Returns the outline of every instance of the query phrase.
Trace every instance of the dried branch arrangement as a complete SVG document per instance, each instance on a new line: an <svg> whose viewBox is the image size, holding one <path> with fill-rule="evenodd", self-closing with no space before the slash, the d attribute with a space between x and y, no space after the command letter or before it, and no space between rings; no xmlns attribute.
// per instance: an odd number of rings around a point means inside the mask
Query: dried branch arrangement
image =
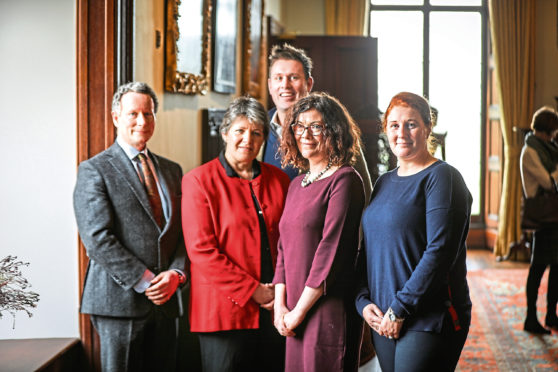
<svg viewBox="0 0 558 372"><path fill-rule="evenodd" d="M0 260L0 319L3 315L3 311L11 314L13 318L13 326L15 329L15 316L17 311L25 311L30 318L32 315L31 308L35 308L39 299L39 294L31 291L27 291L27 288L31 287L27 279L22 276L21 269L22 266L27 266L30 264L17 260L17 257L10 255Z"/></svg>

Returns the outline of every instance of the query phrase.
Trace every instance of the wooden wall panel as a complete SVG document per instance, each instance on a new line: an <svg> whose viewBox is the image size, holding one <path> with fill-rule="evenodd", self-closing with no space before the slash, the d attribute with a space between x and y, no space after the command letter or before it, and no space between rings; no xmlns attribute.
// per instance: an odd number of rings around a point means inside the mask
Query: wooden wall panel
<svg viewBox="0 0 558 372"><path fill-rule="evenodd" d="M77 154L77 163L87 159L104 150L114 142L115 133L110 114L111 99L115 88L115 4L116 0L89 1L85 0L78 0L77 5ZM100 371L98 338L90 322L89 316L80 314L80 336L90 370ZM79 275L80 301L88 260L83 244L79 241Z"/></svg>
<svg viewBox="0 0 558 372"><path fill-rule="evenodd" d="M325 91L337 97L347 108L356 120L361 119L367 120L374 119L377 114L377 39L368 37L338 36L298 36L293 39L273 39L272 44L287 42L297 47L304 49L313 60L314 66L312 74L314 78L314 84L313 91Z"/></svg>
<svg viewBox="0 0 558 372"><path fill-rule="evenodd" d="M271 37L269 47L286 42L296 47L304 49L313 61L313 68L312 75L314 79L313 91L322 91L327 92L339 99L347 108L361 129L364 148L364 153L373 183L378 178L378 141L380 122L380 114L377 104L378 99L377 70L377 39L369 37L345 36L298 36L294 38L287 38L273 37L274 33L270 31ZM268 104L273 105L270 98Z"/></svg>
<svg viewBox="0 0 558 372"><path fill-rule="evenodd" d="M492 250L494 246L498 228L500 200L502 191L503 175L503 139L500 125L500 112L498 91L496 83L495 68L491 58L488 69L487 95L487 99L486 140L486 150L485 157L487 160L485 167L485 202L484 211L486 246Z"/></svg>

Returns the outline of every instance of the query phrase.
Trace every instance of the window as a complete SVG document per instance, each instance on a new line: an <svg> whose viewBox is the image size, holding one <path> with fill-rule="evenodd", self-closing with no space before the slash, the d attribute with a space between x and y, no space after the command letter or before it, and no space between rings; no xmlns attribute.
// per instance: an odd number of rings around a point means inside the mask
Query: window
<svg viewBox="0 0 558 372"><path fill-rule="evenodd" d="M385 111L392 96L403 90L424 95L439 112L435 133L446 133L446 161L459 170L473 196L473 215L481 214L482 188L482 151L485 92L486 28L487 21L486 0L371 0L370 34L378 39L378 101L380 110Z"/></svg>

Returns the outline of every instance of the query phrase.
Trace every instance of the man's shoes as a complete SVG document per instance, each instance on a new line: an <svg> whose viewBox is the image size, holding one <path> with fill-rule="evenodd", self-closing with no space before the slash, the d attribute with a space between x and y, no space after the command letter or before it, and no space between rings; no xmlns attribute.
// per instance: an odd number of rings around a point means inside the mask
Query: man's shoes
<svg viewBox="0 0 558 372"><path fill-rule="evenodd" d="M524 326L524 330L530 332L530 333L541 334L549 334L552 332L550 331L545 328L539 323L537 319L529 319L529 318L525 320Z"/></svg>
<svg viewBox="0 0 558 372"><path fill-rule="evenodd" d="M558 318L556 315L552 316L547 315L545 319L545 323L547 327L552 328L557 328L558 326Z"/></svg>

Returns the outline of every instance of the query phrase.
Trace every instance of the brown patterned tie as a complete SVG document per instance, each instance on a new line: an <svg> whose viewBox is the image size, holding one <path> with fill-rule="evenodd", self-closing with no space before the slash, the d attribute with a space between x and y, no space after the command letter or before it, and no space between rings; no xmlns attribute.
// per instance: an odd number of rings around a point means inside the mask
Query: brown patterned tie
<svg viewBox="0 0 558 372"><path fill-rule="evenodd" d="M164 224L164 219L161 199L158 190L156 181L151 169L148 164L145 154L139 153L137 156L140 162L144 184L148 197L151 208L155 219L159 227L163 228Z"/></svg>

